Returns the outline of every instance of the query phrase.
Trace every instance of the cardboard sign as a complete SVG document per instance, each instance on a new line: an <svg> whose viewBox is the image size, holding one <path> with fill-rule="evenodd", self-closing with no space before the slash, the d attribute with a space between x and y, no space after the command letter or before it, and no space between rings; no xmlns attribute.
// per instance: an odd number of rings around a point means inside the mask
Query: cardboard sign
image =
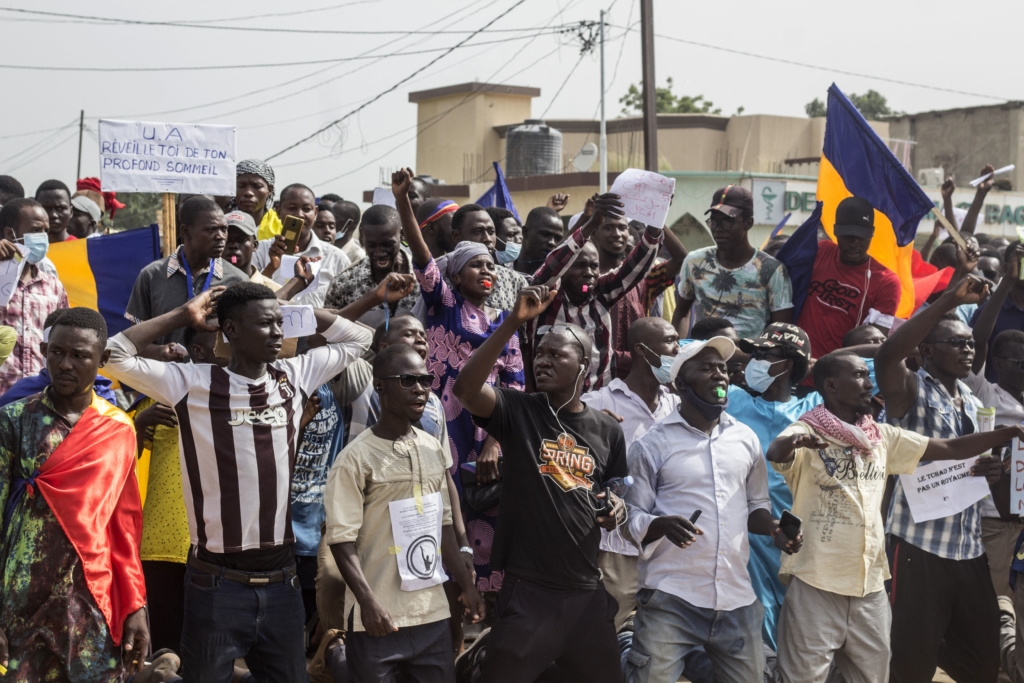
<svg viewBox="0 0 1024 683"><path fill-rule="evenodd" d="M100 119L99 124L100 173L103 191L164 192L234 196L236 189L235 126L138 122Z"/></svg>
<svg viewBox="0 0 1024 683"><path fill-rule="evenodd" d="M657 173L630 168L620 173L612 185L610 192L619 195L624 205L624 215L627 220L637 220L645 225L657 228L664 228L675 187L675 180Z"/></svg>

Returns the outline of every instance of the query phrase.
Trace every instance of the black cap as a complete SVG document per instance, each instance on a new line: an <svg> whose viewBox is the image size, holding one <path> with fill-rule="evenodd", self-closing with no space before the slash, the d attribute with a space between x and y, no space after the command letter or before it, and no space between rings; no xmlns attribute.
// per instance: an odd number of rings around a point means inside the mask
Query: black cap
<svg viewBox="0 0 1024 683"><path fill-rule="evenodd" d="M734 185L729 185L716 191L713 196L712 206L704 213L707 214L714 210L734 218L743 215L751 216L753 212L753 198L751 192L742 186Z"/></svg>
<svg viewBox="0 0 1024 683"><path fill-rule="evenodd" d="M873 220L874 208L869 201L861 197L851 196L841 201L837 207L834 226L834 232L836 236L851 236L870 240L873 234L874 228Z"/></svg>
<svg viewBox="0 0 1024 683"><path fill-rule="evenodd" d="M741 350L750 354L754 349L765 348L773 348L784 346L796 349L800 356L809 360L811 356L811 346L809 338L804 330L795 325L787 323L773 323L768 325L757 339L741 339L738 345Z"/></svg>

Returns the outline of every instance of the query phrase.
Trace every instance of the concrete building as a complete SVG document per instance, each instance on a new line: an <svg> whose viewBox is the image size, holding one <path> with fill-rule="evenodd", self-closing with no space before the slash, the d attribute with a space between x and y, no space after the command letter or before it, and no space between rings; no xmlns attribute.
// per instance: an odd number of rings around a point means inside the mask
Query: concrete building
<svg viewBox="0 0 1024 683"><path fill-rule="evenodd" d="M667 222L690 249L711 244L703 216L714 190L728 184L743 184L755 195L755 225L750 239L759 245L786 214L791 214L783 231L788 233L800 225L813 209L819 161L824 139L825 119L766 115L721 116L706 114L661 114L657 116L660 171L676 179L676 197ZM409 101L417 106L418 137L415 171L445 182L435 188L434 194L464 204L474 201L488 190L494 181L493 160L505 167L507 131L532 117L531 100L541 94L538 88L478 83L467 83L409 93ZM1024 119L1021 102L1002 105L898 117L869 123L904 163L913 169L956 163L963 186L984 163L1018 164L1014 177L1024 172ZM514 202L523 217L530 208L545 204L549 196L559 191L571 195L564 217L582 210L585 200L599 190L598 161L585 172L577 172L571 162L586 143L598 143L599 121L587 119L555 119L544 122L562 133L562 173L506 178ZM643 166L642 118L636 116L608 120L609 187L620 170ZM980 232L1013 235L1017 225L1024 225L1024 193L991 192ZM973 189L959 190L953 200L965 208L973 197ZM941 198L937 185L924 188L937 204ZM922 233L930 233L932 223L922 220ZM372 199L372 190L364 193L364 202Z"/></svg>

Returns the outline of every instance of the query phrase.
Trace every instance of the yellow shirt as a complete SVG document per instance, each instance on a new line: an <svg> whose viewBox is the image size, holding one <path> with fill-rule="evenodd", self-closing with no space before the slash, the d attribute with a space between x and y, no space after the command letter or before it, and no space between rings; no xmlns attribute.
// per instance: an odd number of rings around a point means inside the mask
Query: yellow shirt
<svg viewBox="0 0 1024 683"><path fill-rule="evenodd" d="M793 576L818 589L845 596L860 597L883 590L885 580L890 578L885 552L884 523L880 511L886 480L889 475L913 473L929 442L927 437L886 424L878 424L883 440L874 450L872 458L855 459L847 449L819 434L834 445L823 450L799 448L790 463L772 463L773 468L784 477L793 495L793 514L802 519L803 547L797 554L782 556L780 579L787 585ZM796 434L817 434L807 423L797 422L786 428L778 438Z"/></svg>
<svg viewBox="0 0 1024 683"><path fill-rule="evenodd" d="M283 224L281 220L273 209L267 209L258 227L257 239L262 240L269 239L281 233L283 229Z"/></svg>
<svg viewBox="0 0 1024 683"><path fill-rule="evenodd" d="M325 492L326 529L325 542L331 544L354 542L364 575L376 598L387 610L396 626L400 628L430 623L449 618L450 614L447 598L441 584L414 591L402 591L389 508L389 502L414 498L418 486L423 496L440 493L444 508L441 525L452 525L451 509L445 472L453 464L436 439L414 427L415 439L394 441L378 438L370 428L362 432L339 454L329 474ZM353 622L355 631L364 631L359 605L348 588L344 605L354 608Z"/></svg>
<svg viewBox="0 0 1024 683"><path fill-rule="evenodd" d="M140 553L141 560L186 563L190 544L187 513L184 500L177 429L157 424L154 431L148 466L148 481L143 512L143 528ZM139 403L133 417L156 402L148 396Z"/></svg>

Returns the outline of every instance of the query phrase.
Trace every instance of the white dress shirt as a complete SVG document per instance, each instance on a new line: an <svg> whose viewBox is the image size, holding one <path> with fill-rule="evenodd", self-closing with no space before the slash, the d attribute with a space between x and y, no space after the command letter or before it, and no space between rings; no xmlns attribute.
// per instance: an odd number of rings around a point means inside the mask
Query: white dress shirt
<svg viewBox="0 0 1024 683"><path fill-rule="evenodd" d="M632 391L623 380L615 378L609 385L598 390L584 394L580 399L591 408L598 410L608 410L622 418L621 426L624 436L626 449L629 449L633 442L648 431L657 422L665 418L675 411L679 404L679 398L666 387L659 387L659 402L653 413L647 405L646 401ZM612 532L602 529L601 550L635 557L638 553L635 545L622 536L620 528Z"/></svg>
<svg viewBox="0 0 1024 683"><path fill-rule="evenodd" d="M641 587L670 593L697 607L725 611L750 605L756 600L747 568L749 554L748 516L757 509L771 510L767 482L767 469L757 436L750 428L724 413L710 435L691 427L676 410L629 447L628 464L635 483L628 490L626 499L629 509L628 532L640 548L639 583ZM681 549L663 537L646 545L642 543L652 521L659 516L680 516L688 518L698 509L703 513L696 524L704 532L689 548Z"/></svg>
<svg viewBox="0 0 1024 683"><path fill-rule="evenodd" d="M335 276L351 264L348 257L338 248L319 239L315 233L311 231L311 238L306 250L294 254L298 256L320 257L319 285L316 291L294 296L290 303L323 307L327 290ZM270 262L269 251L275 239L260 240L251 262L260 273Z"/></svg>

